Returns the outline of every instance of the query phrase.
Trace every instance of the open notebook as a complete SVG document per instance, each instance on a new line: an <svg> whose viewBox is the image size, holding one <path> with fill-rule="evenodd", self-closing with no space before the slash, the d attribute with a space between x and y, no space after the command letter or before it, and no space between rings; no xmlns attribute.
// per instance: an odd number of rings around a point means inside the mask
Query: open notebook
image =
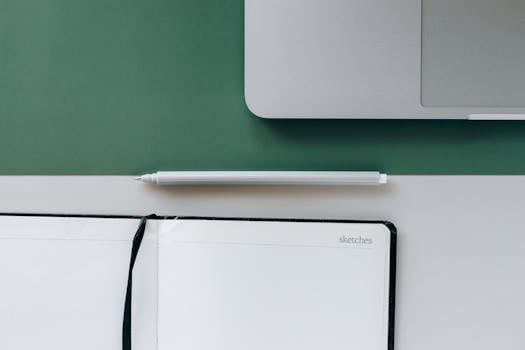
<svg viewBox="0 0 525 350"><path fill-rule="evenodd" d="M387 350L393 347L395 256L395 232L392 224L380 222L346 222L191 218L128 218L21 216L0 216L0 323L0 348L14 350L35 348L109 350L124 348L143 349L231 350L348 349ZM128 284L128 269L131 265L133 273L132 284ZM126 290L130 313L124 315Z"/></svg>

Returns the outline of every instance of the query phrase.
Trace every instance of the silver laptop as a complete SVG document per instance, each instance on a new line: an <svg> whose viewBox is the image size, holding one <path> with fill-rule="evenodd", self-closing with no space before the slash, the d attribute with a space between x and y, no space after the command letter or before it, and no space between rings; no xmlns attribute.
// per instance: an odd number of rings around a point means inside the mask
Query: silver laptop
<svg viewBox="0 0 525 350"><path fill-rule="evenodd" d="M248 107L257 116L269 118L386 118L525 119L525 0L245 0L245 96Z"/></svg>

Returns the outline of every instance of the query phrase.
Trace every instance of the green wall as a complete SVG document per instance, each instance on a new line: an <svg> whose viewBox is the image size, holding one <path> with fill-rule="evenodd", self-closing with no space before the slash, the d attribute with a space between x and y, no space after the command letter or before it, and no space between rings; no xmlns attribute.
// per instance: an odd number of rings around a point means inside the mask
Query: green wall
<svg viewBox="0 0 525 350"><path fill-rule="evenodd" d="M212 169L311 170L380 170L395 174L525 174L525 122L405 121L306 121L262 120L250 114L243 101L243 0L0 0L0 174L135 174L153 170Z"/></svg>

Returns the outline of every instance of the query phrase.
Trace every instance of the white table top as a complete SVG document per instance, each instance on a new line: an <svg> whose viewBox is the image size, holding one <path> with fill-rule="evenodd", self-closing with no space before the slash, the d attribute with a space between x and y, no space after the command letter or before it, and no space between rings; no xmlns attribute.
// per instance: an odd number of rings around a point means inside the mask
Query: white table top
<svg viewBox="0 0 525 350"><path fill-rule="evenodd" d="M525 204L525 176L390 176L388 185L380 187L300 187L231 187L189 188L159 187L141 184L126 176L62 176L58 177L2 176L0 180L0 212L64 213L79 214L145 214L207 216L345 219L384 219L394 222L399 231L396 342L396 349L411 350L474 349L478 350L509 349L524 349L525 341L522 336L525 287L525 230L521 221Z"/></svg>

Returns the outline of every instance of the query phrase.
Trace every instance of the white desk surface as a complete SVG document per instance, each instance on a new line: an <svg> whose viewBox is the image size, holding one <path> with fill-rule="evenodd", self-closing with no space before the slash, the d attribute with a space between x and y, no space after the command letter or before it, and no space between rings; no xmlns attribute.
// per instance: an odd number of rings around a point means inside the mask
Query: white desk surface
<svg viewBox="0 0 525 350"><path fill-rule="evenodd" d="M396 350L422 350L462 349L491 350L498 348L509 350L525 349L525 340L522 336L525 311L525 231L522 220L525 209L525 176L390 176L388 185L380 187L314 187L258 187L163 188L139 183L126 176L64 176L58 177L0 176L0 212L106 214L144 214L208 216L346 219L384 219L392 221L398 227L398 270L396 338Z"/></svg>

